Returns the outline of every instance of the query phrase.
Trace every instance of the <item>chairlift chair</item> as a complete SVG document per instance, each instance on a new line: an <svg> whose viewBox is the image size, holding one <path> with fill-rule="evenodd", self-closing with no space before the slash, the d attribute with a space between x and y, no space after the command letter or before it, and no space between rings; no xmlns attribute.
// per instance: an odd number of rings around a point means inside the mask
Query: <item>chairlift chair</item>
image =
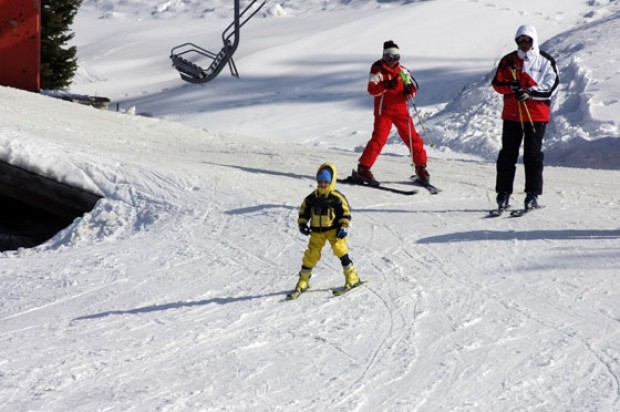
<svg viewBox="0 0 620 412"><path fill-rule="evenodd" d="M242 21L241 20L248 11L258 0L252 0L248 6L242 11L240 11L240 0L235 0L234 9L234 21L223 31L222 36L223 47L218 53L214 53L203 48L193 43L189 42L178 45L171 49L170 56L173 66L179 73L182 79L191 83L205 83L211 81L221 72L225 65L228 65L232 75L238 79L239 75L233 59L233 55L239 45L240 37L240 28L258 12L265 5L266 0L262 2L259 6ZM193 62L197 59L205 57L213 60L206 69Z"/></svg>

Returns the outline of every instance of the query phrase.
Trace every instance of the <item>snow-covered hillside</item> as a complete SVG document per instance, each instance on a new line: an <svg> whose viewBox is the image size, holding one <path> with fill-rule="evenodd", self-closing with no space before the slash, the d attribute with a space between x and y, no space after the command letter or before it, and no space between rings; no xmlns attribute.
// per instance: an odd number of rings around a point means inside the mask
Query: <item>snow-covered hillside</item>
<svg viewBox="0 0 620 412"><path fill-rule="evenodd" d="M0 88L0 159L104 195L95 208L39 247L0 253L0 410L7 411L531 411L617 411L620 407L620 230L618 223L620 176L614 155L619 123L615 37L618 1L489 2L460 0L327 2L318 0L270 2L264 12L244 26L237 61L242 79L233 79L225 73L205 86L183 84L168 62L169 47L195 36L216 42L229 17L229 2L169 1L86 0L75 26L81 69L71 92L110 97L121 112L107 112L13 89ZM343 176L354 166L371 128L371 102L365 92L366 73L384 40L392 37L400 44L423 87L417 102L436 148L429 148L431 180L444 191L435 197L422 191L411 198L361 187L339 186L354 208L349 253L368 285L337 299L329 291L343 283L339 261L326 250L312 277L312 289L294 303L283 299L295 283L307 239L296 231L298 205L315 186L313 176L320 163L333 161ZM537 25L547 47L557 53L563 79L547 150L553 162L597 167L546 167L543 208L521 218L485 218L493 205L499 100L488 88L489 76L498 57L512 49L512 33L525 19ZM372 171L387 185L406 188L411 168L403 147L394 138ZM122 113L133 106L153 118ZM516 187L523 188L523 170L519 165ZM512 203L521 204L523 193L514 193Z"/></svg>
<svg viewBox="0 0 620 412"><path fill-rule="evenodd" d="M215 81L199 86L182 82L167 57L174 46L190 41L216 52L221 46L220 34L233 17L233 2L218 0L205 5L202 1L148 1L86 0L75 25L81 65L72 91L109 97L123 110L134 107L140 112L204 128L239 133L250 136L353 150L365 144L372 130L371 103L365 91L369 65L380 56L383 40L395 39L403 54L403 61L413 72L421 87L416 100L431 140L440 150L470 154L492 162L499 148L501 99L488 85L500 56L516 48L512 38L518 25L528 23L537 26L543 48L556 57L561 71L561 84L545 143L547 164L617 169L620 102L616 42L620 29L620 5L617 0L523 1L438 0L430 1L268 1L258 14L242 28L240 45L235 58L241 77L237 80L224 70Z"/></svg>

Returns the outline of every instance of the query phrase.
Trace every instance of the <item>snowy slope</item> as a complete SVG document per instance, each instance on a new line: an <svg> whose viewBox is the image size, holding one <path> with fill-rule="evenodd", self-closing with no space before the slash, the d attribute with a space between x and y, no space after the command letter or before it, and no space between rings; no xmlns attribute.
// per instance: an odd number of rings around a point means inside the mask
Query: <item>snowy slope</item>
<svg viewBox="0 0 620 412"><path fill-rule="evenodd" d="M295 221L299 201L312 189L314 168L324 160L332 160L343 170L356 159L353 153L266 142L209 133L166 122L99 111L3 88L1 102L12 101L37 116L20 126L20 140L32 147L32 158L54 157L63 165L57 174L80 175L107 196L92 212L39 248L2 254L2 397L5 410L318 410L614 410L618 405L620 307L618 303L618 172L557 168L547 168L549 207L521 219L484 219L492 200L493 165L457 159L436 160L436 179L445 189L439 197L422 193L410 198L341 185L354 207L354 227L350 241L351 255L369 286L341 299L331 299L329 289L343 283L337 260L327 252L314 275L313 290L294 303L283 301L284 293L292 287L306 240L297 233ZM377 169L393 184L404 181L405 158L396 158ZM38 123L45 117L51 118L43 134ZM2 115L3 131L11 121ZM468 175L455 178L466 167Z"/></svg>
<svg viewBox="0 0 620 412"><path fill-rule="evenodd" d="M255 35L239 51L240 81L223 75L211 84L192 89L169 71L166 46L159 64L145 45L171 38L160 22L174 23L179 35L227 18L219 9L196 18L201 2L92 1L86 1L76 41L83 42L80 83L72 91L103 95L156 116L152 118L103 111L6 88L0 88L0 158L104 195L96 208L40 247L0 253L0 411L614 411L620 409L620 231L618 219L620 176L615 159L598 154L613 150L618 122L613 60L611 15L618 2L544 2L545 6L510 8L507 2L440 1L412 2L280 2L246 28ZM293 286L307 240L297 232L296 217L300 201L314 188L313 173L324 160L336 163L342 176L357 163L356 148L367 140L371 105L364 93L365 72L399 10L446 16L450 5L464 17L472 9L497 25L498 41L506 42L523 17L549 22L544 36L555 50L568 50L579 38L575 27L583 28L583 46L561 60L566 81L557 110L557 129L573 135L556 144L598 158L597 168L546 167L544 208L522 218L485 218L494 203L493 120L499 103L479 104L480 122L466 122L458 102L488 92L477 77L488 75L494 62L481 52L464 75L446 83L443 69L466 42L456 42L453 50L438 48L424 59L426 75L437 91L418 103L424 113L438 114L427 122L438 147L430 151L432 180L444 191L435 197L423 191L412 198L340 184L354 210L349 253L368 285L342 298L331 298L330 289L344 282L338 262L327 249L313 276L311 290L295 302L282 301ZM311 33L319 44L332 36L321 32L359 33L355 19L377 22L376 14L386 13L386 24L370 29L374 46L357 45L357 59L334 60L334 44L322 50L325 65L314 59L313 73L295 76L303 59L286 69L281 52L310 51L302 33ZM401 143L393 140L373 170L386 184L405 188L411 169ZM300 47L271 46L278 26L294 27ZM461 140L450 137L447 119L463 134ZM355 68L334 81L341 63ZM476 133L491 140L475 147ZM523 193L514 193L512 204L521 205ZM520 165L515 188L524 187ZM237 104L253 94L253 104Z"/></svg>

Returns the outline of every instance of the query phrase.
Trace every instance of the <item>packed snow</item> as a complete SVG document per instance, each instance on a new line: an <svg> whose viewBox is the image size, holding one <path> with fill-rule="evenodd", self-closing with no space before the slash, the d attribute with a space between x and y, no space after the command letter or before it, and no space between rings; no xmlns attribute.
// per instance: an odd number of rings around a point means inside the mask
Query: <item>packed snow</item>
<svg viewBox="0 0 620 412"><path fill-rule="evenodd" d="M235 55L239 80L225 71L203 86L183 82L167 58L172 47L190 41L216 52L221 46L220 32L231 22L234 3L228 0L85 0L73 26L80 67L68 93L111 98L109 112L0 86L0 159L104 196L93 209L39 247L0 252L0 411L47 411L620 411L620 230L618 226L620 91L617 39L620 35L619 0L486 1L482 0L269 1L241 30L241 43ZM335 299L330 290L344 283L339 261L326 249L312 276L311 289L294 302L283 300L295 284L307 239L297 231L296 218L301 200L315 188L314 172L325 160L337 164L340 177L349 174L372 131L372 99L366 92L368 70L388 38L396 41L421 88L412 115L427 144L432 182L443 190L436 197L423 190L411 197L360 187L338 185L354 209L349 252L366 285ZM513 32L524 22L537 26L542 46L559 61L561 84L547 132L544 207L521 218L486 218L494 204L495 158L499 149L501 100L489 84L500 57L514 49ZM406 189L412 172L408 152L398 137L392 137L372 171L385 185ZM519 165L515 187L523 188L523 168ZM510 200L517 208L524 200L520 190Z"/></svg>

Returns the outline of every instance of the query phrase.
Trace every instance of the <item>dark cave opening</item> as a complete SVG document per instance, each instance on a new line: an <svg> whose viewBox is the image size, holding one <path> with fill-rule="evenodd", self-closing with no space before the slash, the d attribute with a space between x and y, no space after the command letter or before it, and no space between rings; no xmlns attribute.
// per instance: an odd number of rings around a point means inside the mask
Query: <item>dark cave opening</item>
<svg viewBox="0 0 620 412"><path fill-rule="evenodd" d="M43 243L52 237L58 232L68 226L74 220L64 217L60 217L33 206L27 204L15 199L0 195L0 251L15 250L21 247L30 248Z"/></svg>
<svg viewBox="0 0 620 412"><path fill-rule="evenodd" d="M20 248L30 248L41 244L69 225L77 218L90 211L101 197L88 191L55 181L55 180L0 161L0 251L16 250Z"/></svg>

